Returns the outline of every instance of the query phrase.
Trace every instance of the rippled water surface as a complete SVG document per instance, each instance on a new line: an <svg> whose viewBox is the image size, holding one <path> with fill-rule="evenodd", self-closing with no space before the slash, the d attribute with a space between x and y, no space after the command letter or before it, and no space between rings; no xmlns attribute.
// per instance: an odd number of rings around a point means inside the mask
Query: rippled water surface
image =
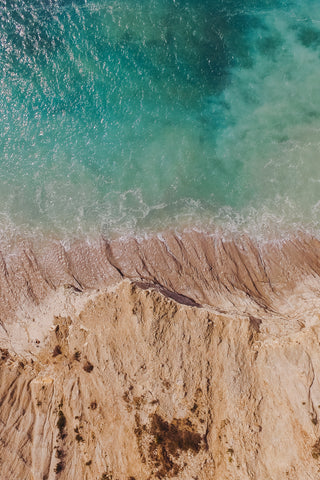
<svg viewBox="0 0 320 480"><path fill-rule="evenodd" d="M320 1L230 0L109 0L92 1L44 0L0 0L0 225L3 232L10 230L54 232L58 235L89 231L122 232L161 229L168 225L184 224L225 225L262 231L269 225L285 228L298 225L320 232Z"/></svg>

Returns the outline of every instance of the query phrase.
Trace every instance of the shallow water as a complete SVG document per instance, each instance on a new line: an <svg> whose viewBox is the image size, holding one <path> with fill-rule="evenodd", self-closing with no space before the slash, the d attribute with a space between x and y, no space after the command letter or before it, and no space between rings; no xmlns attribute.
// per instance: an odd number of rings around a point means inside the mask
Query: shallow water
<svg viewBox="0 0 320 480"><path fill-rule="evenodd" d="M320 234L320 86L320 5L318 1L224 0L188 1L168 0L134 1L0 0L0 225L4 236L11 231L53 233L59 236L88 232L119 233L149 231L177 225L220 226L234 230L240 229L259 234L270 228L281 231L301 227Z"/></svg>

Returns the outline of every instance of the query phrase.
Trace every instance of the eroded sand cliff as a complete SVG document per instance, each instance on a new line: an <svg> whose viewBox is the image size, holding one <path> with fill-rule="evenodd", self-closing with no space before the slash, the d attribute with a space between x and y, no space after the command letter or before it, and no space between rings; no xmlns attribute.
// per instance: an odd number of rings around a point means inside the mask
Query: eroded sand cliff
<svg viewBox="0 0 320 480"><path fill-rule="evenodd" d="M0 276L1 296L0 469L2 479L51 480L55 479L144 480L157 478L237 480L320 479L320 382L320 304L319 297L320 247L317 239L303 237L259 245L247 238L225 241L217 236L190 232L180 235L168 234L147 239L73 244L67 249L57 242L45 247L23 243L13 249L3 251Z"/></svg>

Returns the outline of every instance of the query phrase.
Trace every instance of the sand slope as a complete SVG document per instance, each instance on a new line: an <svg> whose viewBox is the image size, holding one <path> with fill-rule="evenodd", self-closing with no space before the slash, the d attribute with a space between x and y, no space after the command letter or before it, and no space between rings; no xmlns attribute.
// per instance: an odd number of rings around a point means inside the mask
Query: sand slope
<svg viewBox="0 0 320 480"><path fill-rule="evenodd" d="M180 236L152 237L143 241L76 243L67 250L57 243L44 247L24 245L3 253L1 276L1 298L0 469L3 480L29 479L145 480L159 478L238 480L316 479L320 474L320 391L319 242L309 237L258 246L247 238L227 241L193 232Z"/></svg>

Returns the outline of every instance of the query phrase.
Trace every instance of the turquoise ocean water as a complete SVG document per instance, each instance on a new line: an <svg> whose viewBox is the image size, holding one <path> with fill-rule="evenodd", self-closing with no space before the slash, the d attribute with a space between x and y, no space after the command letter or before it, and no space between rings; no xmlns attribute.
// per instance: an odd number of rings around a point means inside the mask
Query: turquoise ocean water
<svg viewBox="0 0 320 480"><path fill-rule="evenodd" d="M233 230L241 229L260 234L271 228L276 231L303 228L320 234L320 0L185 0L0 0L0 228L2 236L14 232L44 233L62 236L101 232L106 234L151 231L158 231L169 226L188 225L209 227L220 226Z"/></svg>

